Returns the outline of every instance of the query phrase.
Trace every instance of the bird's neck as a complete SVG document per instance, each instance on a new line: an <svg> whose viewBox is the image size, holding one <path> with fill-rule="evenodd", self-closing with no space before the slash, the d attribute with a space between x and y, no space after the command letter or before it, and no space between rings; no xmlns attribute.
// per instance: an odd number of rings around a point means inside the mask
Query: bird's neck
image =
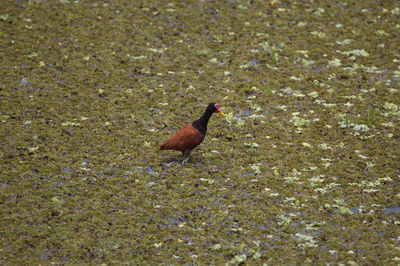
<svg viewBox="0 0 400 266"><path fill-rule="evenodd" d="M210 111L206 110L204 114L197 120L192 123L192 125L198 129L201 133L205 135L207 130L207 125L210 118L213 113L213 111Z"/></svg>

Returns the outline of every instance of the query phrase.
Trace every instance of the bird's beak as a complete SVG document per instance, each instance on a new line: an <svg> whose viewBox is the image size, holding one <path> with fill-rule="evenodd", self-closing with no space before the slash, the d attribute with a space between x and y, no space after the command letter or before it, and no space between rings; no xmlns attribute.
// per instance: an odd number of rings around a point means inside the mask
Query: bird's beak
<svg viewBox="0 0 400 266"><path fill-rule="evenodd" d="M220 110L219 106L220 105L216 106L216 108L215 112L219 113L223 116L225 117L226 115Z"/></svg>
<svg viewBox="0 0 400 266"><path fill-rule="evenodd" d="M221 115L225 117L226 116L219 108L215 111L217 112L221 114Z"/></svg>

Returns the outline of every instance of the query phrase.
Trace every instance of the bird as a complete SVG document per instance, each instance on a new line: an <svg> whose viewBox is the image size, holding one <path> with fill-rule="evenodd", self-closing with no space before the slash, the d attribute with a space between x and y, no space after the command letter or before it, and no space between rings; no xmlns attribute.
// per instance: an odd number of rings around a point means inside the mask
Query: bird
<svg viewBox="0 0 400 266"><path fill-rule="evenodd" d="M183 155L182 165L187 161L192 150L202 143L205 137L207 130L207 125L209 120L213 113L220 113L223 117L227 116L221 111L219 104L213 102L209 103L205 111L201 117L193 122L186 125L177 131L163 143L160 147L161 150L172 150L181 151Z"/></svg>

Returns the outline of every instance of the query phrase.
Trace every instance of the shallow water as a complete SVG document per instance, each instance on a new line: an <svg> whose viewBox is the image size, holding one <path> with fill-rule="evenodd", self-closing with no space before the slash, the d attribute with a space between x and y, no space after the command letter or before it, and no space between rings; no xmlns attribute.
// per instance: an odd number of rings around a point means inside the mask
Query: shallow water
<svg viewBox="0 0 400 266"><path fill-rule="evenodd" d="M5 265L46 264L269 264L367 264L390 265L398 263L399 186L399 47L400 7L398 1L230 1L226 2L194 1L53 1L4 1L0 14L1 79L0 84L0 154L1 176L0 262ZM228 117L212 116L204 143L191 153L189 161L182 166L180 152L159 151L159 144L179 128L199 117L209 102L218 102Z"/></svg>

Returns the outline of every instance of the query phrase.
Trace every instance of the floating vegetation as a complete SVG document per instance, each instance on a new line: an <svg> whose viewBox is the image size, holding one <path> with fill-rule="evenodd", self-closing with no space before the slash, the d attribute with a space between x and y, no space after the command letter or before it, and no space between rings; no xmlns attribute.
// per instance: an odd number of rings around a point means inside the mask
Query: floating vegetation
<svg viewBox="0 0 400 266"><path fill-rule="evenodd" d="M398 1L282 1L118 1L32 0L28 1L5 1L0 12L1 79L0 94L1 174L0 264L5 265L78 265L82 264L183 265L399 265L399 185L400 53L398 41L400 7ZM191 153L189 161L182 167L179 153L159 153L159 144L174 131L197 118L209 102L219 102L227 116L211 119L204 143Z"/></svg>

